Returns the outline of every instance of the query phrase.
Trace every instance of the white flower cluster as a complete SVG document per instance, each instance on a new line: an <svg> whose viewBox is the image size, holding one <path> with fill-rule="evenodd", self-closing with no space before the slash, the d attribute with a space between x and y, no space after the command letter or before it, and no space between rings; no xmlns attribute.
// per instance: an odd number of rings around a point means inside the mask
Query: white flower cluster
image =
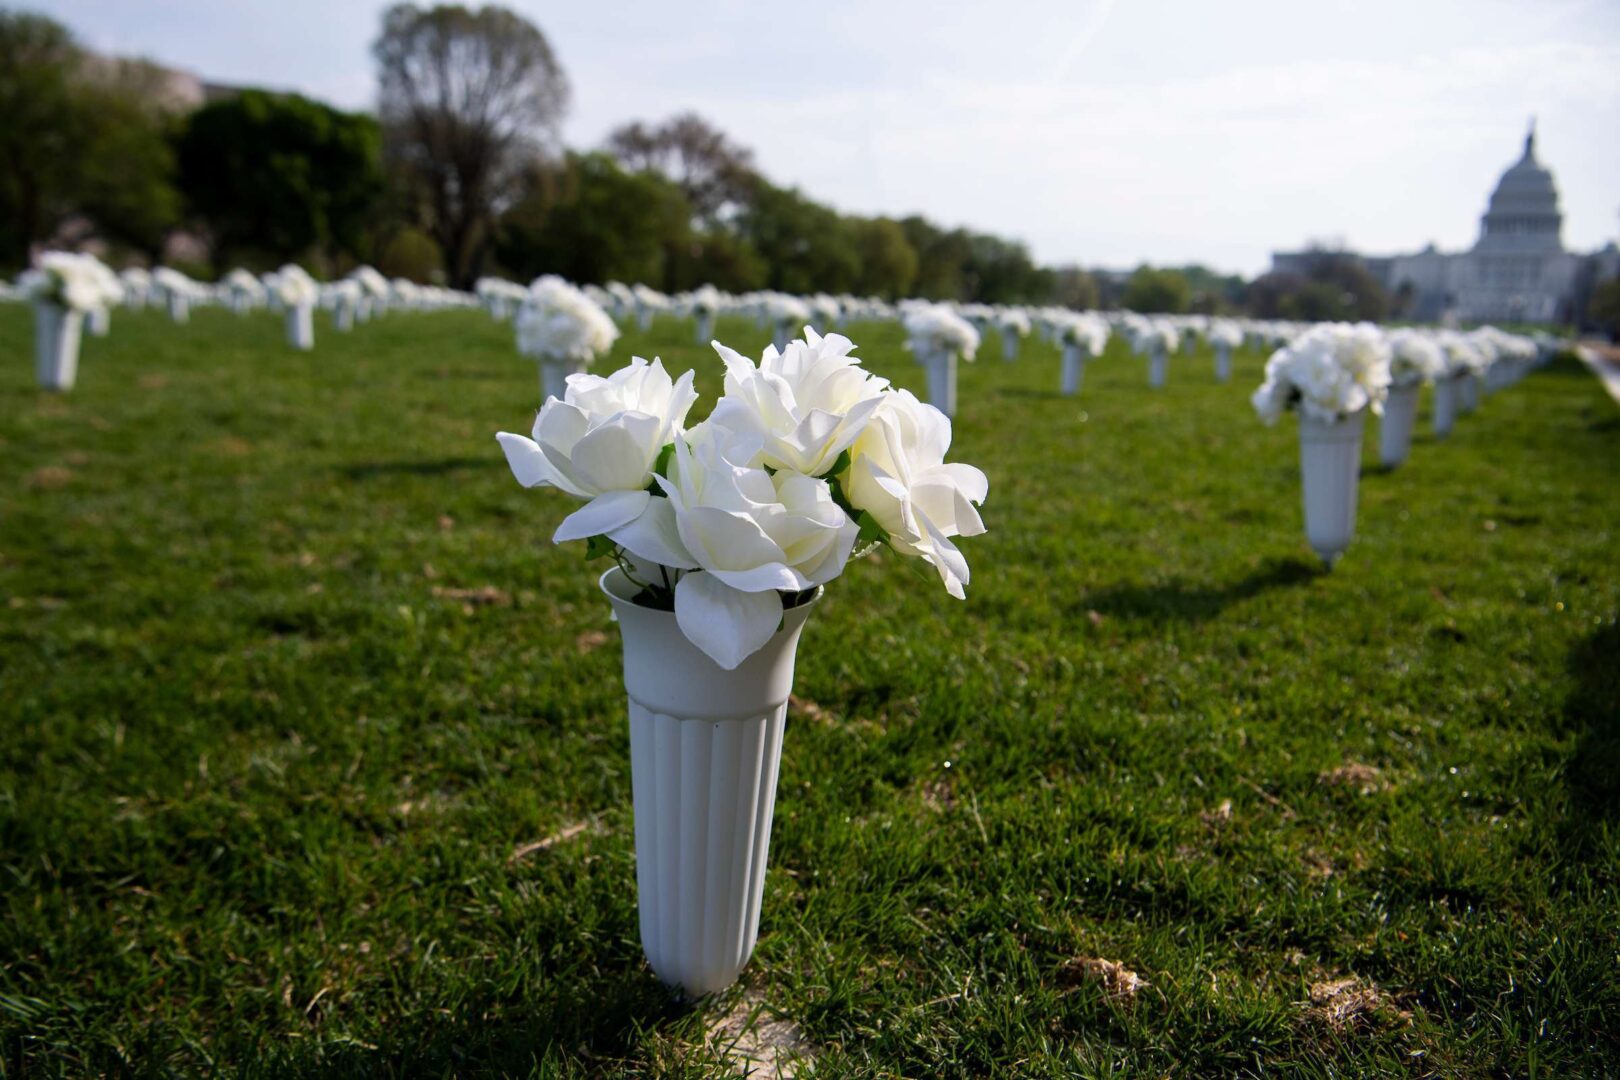
<svg viewBox="0 0 1620 1080"><path fill-rule="evenodd" d="M1390 382L1391 348L1382 331L1372 324L1320 323L1274 353L1267 362L1264 381L1250 400L1263 422L1274 423L1283 411L1293 407L1318 420L1335 421L1369 408L1379 413Z"/></svg>
<svg viewBox="0 0 1620 1080"><path fill-rule="evenodd" d="M266 286L277 301L286 308L294 309L314 305L320 297L320 286L302 267L295 264L286 264L273 274L266 276Z"/></svg>
<svg viewBox="0 0 1620 1080"><path fill-rule="evenodd" d="M1490 359L1481 347L1482 341L1470 334L1465 334L1452 330L1443 330L1436 333L1433 339L1440 349L1444 360L1443 377L1454 377L1482 373L1489 365Z"/></svg>
<svg viewBox="0 0 1620 1080"><path fill-rule="evenodd" d="M518 349L523 355L543 360L588 364L610 349L621 332L607 312L582 291L556 276L543 276L531 284L515 322Z"/></svg>
<svg viewBox="0 0 1620 1080"><path fill-rule="evenodd" d="M923 302L904 307L901 316L902 324L907 334L907 347L919 362L944 355L955 354L968 361L973 361L980 342L980 334L971 324L946 305Z"/></svg>
<svg viewBox="0 0 1620 1080"><path fill-rule="evenodd" d="M124 291L118 277L98 259L92 255L53 251L41 254L36 267L25 272L18 279L19 289L26 298L38 302L54 304L73 311L89 312L123 300Z"/></svg>
<svg viewBox="0 0 1620 1080"><path fill-rule="evenodd" d="M1244 331L1238 324L1230 320L1220 319L1211 322L1205 331L1206 339L1212 347L1236 348L1242 345L1244 338Z"/></svg>
<svg viewBox="0 0 1620 1080"><path fill-rule="evenodd" d="M1104 350L1110 335L1110 327L1105 319L1093 313L1066 313L1058 319L1061 342L1066 345L1075 345L1088 357L1099 357Z"/></svg>
<svg viewBox="0 0 1620 1080"><path fill-rule="evenodd" d="M659 361L636 360L611 376L570 375L566 398L547 400L529 438L504 432L497 436L521 485L555 487L586 502L560 525L554 541L583 539L612 552L649 603L670 605L683 635L724 669L733 669L773 637L785 608L838 576L858 549L879 543L932 564L952 596L963 597L969 569L953 539L985 532L977 509L989 492L985 476L972 466L945 463L952 430L945 415L863 370L848 339L808 328L782 352L768 346L757 365L716 342L726 366L725 392L708 419L687 431L685 419L696 397L690 371L673 382Z"/></svg>
<svg viewBox="0 0 1620 1080"><path fill-rule="evenodd" d="M1389 364L1391 385L1402 387L1432 382L1445 371L1445 362L1442 352L1432 335L1414 329L1404 328L1388 333L1391 356Z"/></svg>

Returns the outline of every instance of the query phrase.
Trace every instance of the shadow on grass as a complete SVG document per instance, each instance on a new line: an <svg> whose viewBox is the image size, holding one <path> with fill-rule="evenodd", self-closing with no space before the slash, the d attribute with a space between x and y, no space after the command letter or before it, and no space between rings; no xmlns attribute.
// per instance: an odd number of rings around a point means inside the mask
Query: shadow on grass
<svg viewBox="0 0 1620 1080"><path fill-rule="evenodd" d="M1127 584L1111 586L1085 594L1071 607L1071 613L1084 616L1091 611L1121 619L1161 622L1178 620L1199 621L1217 616L1230 605L1278 588L1292 587L1314 580L1325 572L1319 564L1301 559L1271 559L1237 581L1218 586L1195 585L1179 579L1148 585Z"/></svg>
<svg viewBox="0 0 1620 1080"><path fill-rule="evenodd" d="M1570 813L1565 830L1566 846L1574 857L1595 855L1600 850L1598 834L1603 824L1620 817L1620 624L1611 623L1580 641L1571 651L1568 664L1576 685L1564 705L1564 717L1579 740L1565 771Z"/></svg>
<svg viewBox="0 0 1620 1080"><path fill-rule="evenodd" d="M568 985L560 978L547 988L559 996L537 1000L485 991L464 997L450 1013L436 1009L419 1015L403 1014L391 1020L387 1036L373 1044L333 1041L290 1047L275 1059L260 1061L264 1075L333 1078L442 1076L515 1076L555 1070L558 1074L593 1075L612 1070L613 1063L640 1056L645 1030L677 1024L700 1007L669 992L637 964L630 969Z"/></svg>
<svg viewBox="0 0 1620 1080"><path fill-rule="evenodd" d="M345 466L340 470L353 481L395 475L435 476L469 468L488 468L492 462L499 459L489 457L454 457L448 458L414 461L374 462Z"/></svg>

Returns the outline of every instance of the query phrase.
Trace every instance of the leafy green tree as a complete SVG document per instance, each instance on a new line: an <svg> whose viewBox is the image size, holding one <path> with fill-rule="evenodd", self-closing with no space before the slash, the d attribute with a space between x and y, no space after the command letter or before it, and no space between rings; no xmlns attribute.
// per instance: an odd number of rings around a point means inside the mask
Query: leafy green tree
<svg viewBox="0 0 1620 1080"><path fill-rule="evenodd" d="M1156 269L1144 265L1136 270L1127 281L1122 298L1122 305L1130 310L1143 313L1184 313L1188 311L1192 300L1192 291L1185 275L1179 271L1167 269Z"/></svg>
<svg viewBox="0 0 1620 1080"><path fill-rule="evenodd" d="M750 205L739 215L739 232L761 256L768 267L768 283L771 288L793 293L824 292L841 293L853 290L862 269L850 226L838 213L805 197L796 190L780 188L761 180L756 186Z"/></svg>
<svg viewBox="0 0 1620 1080"><path fill-rule="evenodd" d="M382 185L379 127L371 117L343 112L299 96L245 91L235 97L210 104L193 113L178 141L181 188L192 210L214 235L216 268L238 260L277 262L292 260L314 249L326 255L362 252Z"/></svg>
<svg viewBox="0 0 1620 1080"><path fill-rule="evenodd" d="M401 277L421 284L442 282L444 275L443 253L431 236L417 228L408 226L396 230L379 248L375 263L377 270L390 278Z"/></svg>
<svg viewBox="0 0 1620 1080"><path fill-rule="evenodd" d="M1100 306L1100 295L1096 277L1076 266L1061 267L1055 271L1052 293L1052 303L1077 310L1094 310Z"/></svg>
<svg viewBox="0 0 1620 1080"><path fill-rule="evenodd" d="M918 271L918 256L908 241L902 227L891 218L850 218L849 225L853 245L860 262L854 291L861 295L898 299L908 296Z"/></svg>
<svg viewBox="0 0 1620 1080"><path fill-rule="evenodd" d="M181 220L182 199L178 187L173 132L178 123L173 106L166 101L162 72L148 62L115 60L99 62L94 71L84 72L78 92L81 115L81 152L76 208L90 219L104 240L141 252L149 262L159 261L168 234Z"/></svg>
<svg viewBox="0 0 1620 1080"><path fill-rule="evenodd" d="M966 293L963 278L963 268L968 259L969 239L962 230L946 231L921 216L913 215L901 220L900 224L908 242L917 254L918 268L913 290L917 295L933 299L965 299Z"/></svg>
<svg viewBox="0 0 1620 1080"><path fill-rule="evenodd" d="M76 170L74 135L79 120L70 82L79 57L68 30L48 18L24 12L0 11L0 163L0 259L11 271L28 263L30 245L53 230L70 208Z"/></svg>
<svg viewBox="0 0 1620 1080"><path fill-rule="evenodd" d="M692 234L687 241L674 243L669 249L665 283L670 290L684 290L707 284L734 293L753 291L764 287L768 279L768 269L759 254L743 239L723 228L714 228Z"/></svg>
<svg viewBox="0 0 1620 1080"><path fill-rule="evenodd" d="M495 257L506 270L523 278L554 272L576 282L626 281L663 286L671 251L690 244L691 207L675 184L651 173L628 173L605 153L570 154L561 166L540 170L531 177L528 190L503 219Z"/></svg>
<svg viewBox="0 0 1620 1080"><path fill-rule="evenodd" d="M149 84L150 67L135 63L87 63L66 28L40 15L0 11L0 222L0 265L13 271L28 262L31 245L50 241L70 219L79 218L94 232L115 243L155 252L176 220L178 201L172 185L173 164L167 142L167 115Z"/></svg>

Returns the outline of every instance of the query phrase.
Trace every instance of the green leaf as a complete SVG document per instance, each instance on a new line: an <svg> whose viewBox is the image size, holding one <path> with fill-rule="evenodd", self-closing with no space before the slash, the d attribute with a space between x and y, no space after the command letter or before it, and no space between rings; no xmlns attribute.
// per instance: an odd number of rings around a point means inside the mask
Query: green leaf
<svg viewBox="0 0 1620 1080"><path fill-rule="evenodd" d="M599 535L586 538L586 549L584 557L587 562L600 558L614 556L618 546L605 535Z"/></svg>

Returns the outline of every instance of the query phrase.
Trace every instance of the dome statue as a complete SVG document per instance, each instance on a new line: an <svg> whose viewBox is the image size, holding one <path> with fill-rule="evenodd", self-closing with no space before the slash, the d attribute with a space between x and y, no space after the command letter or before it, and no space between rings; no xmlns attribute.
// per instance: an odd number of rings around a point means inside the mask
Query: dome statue
<svg viewBox="0 0 1620 1080"><path fill-rule="evenodd" d="M1481 233L1474 250L1482 253L1523 254L1563 252L1561 237L1562 215L1556 186L1552 173L1535 158L1535 130L1533 120L1520 159L1504 172L1490 198L1487 209L1481 220Z"/></svg>

